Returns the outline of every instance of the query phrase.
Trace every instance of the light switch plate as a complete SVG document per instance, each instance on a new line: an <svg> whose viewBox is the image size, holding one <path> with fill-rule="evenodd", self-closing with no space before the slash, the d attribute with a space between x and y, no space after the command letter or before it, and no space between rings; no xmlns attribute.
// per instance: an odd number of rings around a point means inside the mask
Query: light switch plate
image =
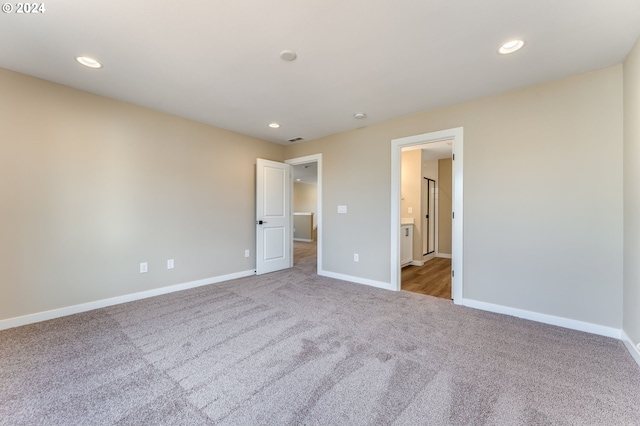
<svg viewBox="0 0 640 426"><path fill-rule="evenodd" d="M167 269L174 269L175 266L174 259L171 259L167 260Z"/></svg>
<svg viewBox="0 0 640 426"><path fill-rule="evenodd" d="M347 212L347 206L345 205L338 205L337 208L337 213L342 214L346 214Z"/></svg>

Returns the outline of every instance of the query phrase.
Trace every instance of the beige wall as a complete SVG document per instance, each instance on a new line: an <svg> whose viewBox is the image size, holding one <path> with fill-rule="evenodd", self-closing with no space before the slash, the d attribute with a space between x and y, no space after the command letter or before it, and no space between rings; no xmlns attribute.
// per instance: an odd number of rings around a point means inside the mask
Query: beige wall
<svg viewBox="0 0 640 426"><path fill-rule="evenodd" d="M294 182L294 187L293 191L294 195L294 200L293 204L294 212L310 212L314 213L313 219L314 221L313 225L317 227L317 185Z"/></svg>
<svg viewBox="0 0 640 426"><path fill-rule="evenodd" d="M294 240L314 240L313 223L313 215L306 213L303 214L294 214L293 217L294 237L293 235Z"/></svg>
<svg viewBox="0 0 640 426"><path fill-rule="evenodd" d="M421 190L422 170L422 154L421 150L402 151L401 176L401 218L414 218L413 233L413 243L412 260L422 261L422 231L421 212L422 194ZM409 214L409 208L413 210Z"/></svg>
<svg viewBox="0 0 640 426"><path fill-rule="evenodd" d="M635 345L640 343L640 201L640 39L628 56L624 66L624 232L624 330Z"/></svg>
<svg viewBox="0 0 640 426"><path fill-rule="evenodd" d="M442 254L452 254L452 159L440 159L438 162L438 252Z"/></svg>
<svg viewBox="0 0 640 426"><path fill-rule="evenodd" d="M0 303L0 319L251 269L256 260L242 257L245 248L254 249L254 169L256 157L278 160L322 152L324 172L324 270L382 282L390 282L390 140L463 125L465 134L464 201L464 298L471 299L618 328L622 327L623 111L622 65L541 85L427 112L285 148L234 133L56 85L0 69L0 145L0 214L2 220ZM638 267L634 264L638 250L638 130L638 46L625 63L625 190L626 196L625 330L638 342ZM138 262L149 261L150 273L138 274ZM336 205L348 204L348 215L336 215ZM165 270L167 258L176 258L176 270ZM360 263L352 262L352 253L360 252ZM604 171L593 180L593 169Z"/></svg>
<svg viewBox="0 0 640 426"><path fill-rule="evenodd" d="M286 159L317 153L323 153L324 229L323 263L327 271L390 283L390 157L392 139L462 126L464 131L464 298L618 328L622 325L622 66L618 65L521 90L464 103L286 147ZM337 204L348 204L349 214L337 215ZM360 263L352 262L353 252L360 253ZM593 170L601 171L595 180Z"/></svg>
<svg viewBox="0 0 640 426"><path fill-rule="evenodd" d="M282 161L284 151L282 146L72 89L0 69L0 215L2 219L0 236L0 320L190 281L254 269L255 221L254 181L256 157ZM149 273L138 273L139 262L149 262ZM175 270L166 270L166 261L175 258ZM251 249L251 258L244 258L244 249Z"/></svg>

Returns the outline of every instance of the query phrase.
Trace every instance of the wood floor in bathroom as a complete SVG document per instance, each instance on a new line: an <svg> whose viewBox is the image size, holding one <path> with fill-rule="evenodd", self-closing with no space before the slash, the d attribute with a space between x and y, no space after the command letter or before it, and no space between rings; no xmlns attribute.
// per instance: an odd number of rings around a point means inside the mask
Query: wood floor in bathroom
<svg viewBox="0 0 640 426"><path fill-rule="evenodd" d="M401 278L402 282L401 289L404 290L433 296L442 298L451 299L451 259L443 258L435 258L428 261L422 266L407 266L402 269Z"/></svg>

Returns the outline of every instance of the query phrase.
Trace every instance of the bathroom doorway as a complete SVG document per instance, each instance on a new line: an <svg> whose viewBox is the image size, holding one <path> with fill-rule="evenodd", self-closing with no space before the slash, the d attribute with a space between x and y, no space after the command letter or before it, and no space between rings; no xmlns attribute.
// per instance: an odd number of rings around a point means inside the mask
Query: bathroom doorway
<svg viewBox="0 0 640 426"><path fill-rule="evenodd" d="M391 286L397 290L401 290L401 248L402 240L401 223L406 223L405 220L409 210L404 210L401 205L402 197L402 175L404 171L402 167L402 154L404 149L437 142L450 141L453 152L451 158L451 199L450 203L444 203L441 194L435 193L439 196L436 205L440 207L446 204L450 205L451 231L450 243L451 269L451 296L455 304L463 304L463 252L462 248L463 234L463 127L455 128L407 137L392 140L391 149L391 273ZM442 185L441 179L435 178L438 190ZM439 243L443 239L439 232L435 232ZM423 246L419 243L418 252L423 255ZM437 217L443 219L443 215L439 213ZM439 251L438 244L436 244L436 253ZM440 229L439 223L436 228Z"/></svg>

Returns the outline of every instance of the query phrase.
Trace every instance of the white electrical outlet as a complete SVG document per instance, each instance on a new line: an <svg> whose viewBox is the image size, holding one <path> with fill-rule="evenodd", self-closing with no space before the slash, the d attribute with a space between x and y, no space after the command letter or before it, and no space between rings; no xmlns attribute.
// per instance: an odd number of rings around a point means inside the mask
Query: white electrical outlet
<svg viewBox="0 0 640 426"><path fill-rule="evenodd" d="M248 249L246 249L244 253L245 258L251 257L250 256L250 250Z"/></svg>
<svg viewBox="0 0 640 426"><path fill-rule="evenodd" d="M408 212L410 215L413 211L412 207L408 207Z"/></svg>
<svg viewBox="0 0 640 426"><path fill-rule="evenodd" d="M345 205L338 205L337 208L337 213L342 214L346 214L347 212L347 206Z"/></svg>
<svg viewBox="0 0 640 426"><path fill-rule="evenodd" d="M147 273L148 271L148 263L146 262L142 262L144 263L140 263L140 273Z"/></svg>
<svg viewBox="0 0 640 426"><path fill-rule="evenodd" d="M355 262L359 262L359 255L358 253L354 253L353 257L354 261Z"/></svg>
<svg viewBox="0 0 640 426"><path fill-rule="evenodd" d="M167 269L174 269L175 265L174 263L174 259L168 259L167 262Z"/></svg>

